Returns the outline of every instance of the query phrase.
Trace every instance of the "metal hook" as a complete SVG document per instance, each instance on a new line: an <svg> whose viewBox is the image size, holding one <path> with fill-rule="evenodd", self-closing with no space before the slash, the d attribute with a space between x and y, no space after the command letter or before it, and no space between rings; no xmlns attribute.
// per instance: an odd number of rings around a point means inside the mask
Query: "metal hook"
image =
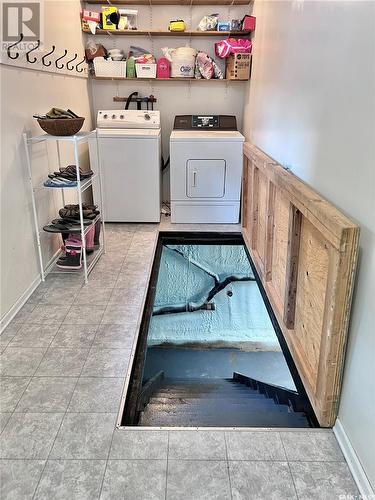
<svg viewBox="0 0 375 500"><path fill-rule="evenodd" d="M76 65L76 67L75 67L77 72L80 73L84 71L84 68L82 68L78 69L78 65L79 66L85 62L85 57L83 60Z"/></svg>
<svg viewBox="0 0 375 500"><path fill-rule="evenodd" d="M65 48L64 50L64 54L62 56L55 60L55 64L56 68L61 69L65 66L64 65L63 63L60 67L57 63L59 61L64 58L67 54L68 51Z"/></svg>
<svg viewBox="0 0 375 500"><path fill-rule="evenodd" d="M17 45L22 41L24 36L23 33L20 33L20 39L16 42L15 43L8 46L7 49L7 54L9 58L14 60L18 58L19 57L19 53L17 52L15 56L12 56L10 52L10 50L11 48L16 46Z"/></svg>
<svg viewBox="0 0 375 500"><path fill-rule="evenodd" d="M32 64L36 62L37 60L37 58L35 56L33 60L30 60L29 54L33 51L37 49L40 45L40 40L38 40L37 43L37 45L31 48L26 54L26 58L28 62Z"/></svg>
<svg viewBox="0 0 375 500"><path fill-rule="evenodd" d="M76 53L74 57L74 58L70 60L66 63L66 68L70 71L74 70L74 65L70 68L68 65L76 59L77 59L78 55Z"/></svg>
<svg viewBox="0 0 375 500"><path fill-rule="evenodd" d="M52 50L44 55L42 58L42 62L44 66L49 66L53 63L50 61L47 63L45 63L45 58L50 55L55 51L55 47L56 46L52 45Z"/></svg>

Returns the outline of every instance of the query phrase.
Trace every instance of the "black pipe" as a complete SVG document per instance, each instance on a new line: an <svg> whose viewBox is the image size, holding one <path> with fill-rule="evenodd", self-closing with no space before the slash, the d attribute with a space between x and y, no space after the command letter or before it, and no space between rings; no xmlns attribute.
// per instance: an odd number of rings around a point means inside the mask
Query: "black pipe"
<svg viewBox="0 0 375 500"><path fill-rule="evenodd" d="M138 92L135 92L131 93L128 97L126 101L125 108L123 109L128 110L133 97L134 96L138 96Z"/></svg>

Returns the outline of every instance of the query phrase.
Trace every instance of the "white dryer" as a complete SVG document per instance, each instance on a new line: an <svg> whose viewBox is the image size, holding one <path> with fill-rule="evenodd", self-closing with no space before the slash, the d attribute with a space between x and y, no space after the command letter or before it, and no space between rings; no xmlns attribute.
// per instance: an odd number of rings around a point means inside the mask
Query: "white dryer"
<svg viewBox="0 0 375 500"><path fill-rule="evenodd" d="M171 223L238 223L239 219L244 137L237 129L235 116L215 115L211 116L191 115L175 116L174 128L170 137L170 172L171 194Z"/></svg>
<svg viewBox="0 0 375 500"><path fill-rule="evenodd" d="M128 110L100 110L97 116L97 132L98 160L100 164L103 187L104 215L106 221L113 222L160 222L161 160L161 144L160 111ZM93 150L90 146L90 157Z"/></svg>

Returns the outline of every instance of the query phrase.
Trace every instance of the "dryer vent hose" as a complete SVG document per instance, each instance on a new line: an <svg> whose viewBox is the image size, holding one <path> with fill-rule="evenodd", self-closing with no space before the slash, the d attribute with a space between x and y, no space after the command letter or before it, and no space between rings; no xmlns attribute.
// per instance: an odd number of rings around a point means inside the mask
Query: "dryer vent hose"
<svg viewBox="0 0 375 500"><path fill-rule="evenodd" d="M169 155L167 159L165 163L164 161L164 159L162 156L162 171L163 171L169 166L170 162L170 157Z"/></svg>

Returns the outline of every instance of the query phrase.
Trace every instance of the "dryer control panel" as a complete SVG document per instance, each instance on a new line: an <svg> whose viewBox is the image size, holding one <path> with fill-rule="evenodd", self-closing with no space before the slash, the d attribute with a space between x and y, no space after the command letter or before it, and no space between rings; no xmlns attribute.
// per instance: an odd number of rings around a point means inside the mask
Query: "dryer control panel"
<svg viewBox="0 0 375 500"><path fill-rule="evenodd" d="M174 124L174 130L186 130L205 129L224 130L237 131L236 117L231 115L179 115L175 117Z"/></svg>

